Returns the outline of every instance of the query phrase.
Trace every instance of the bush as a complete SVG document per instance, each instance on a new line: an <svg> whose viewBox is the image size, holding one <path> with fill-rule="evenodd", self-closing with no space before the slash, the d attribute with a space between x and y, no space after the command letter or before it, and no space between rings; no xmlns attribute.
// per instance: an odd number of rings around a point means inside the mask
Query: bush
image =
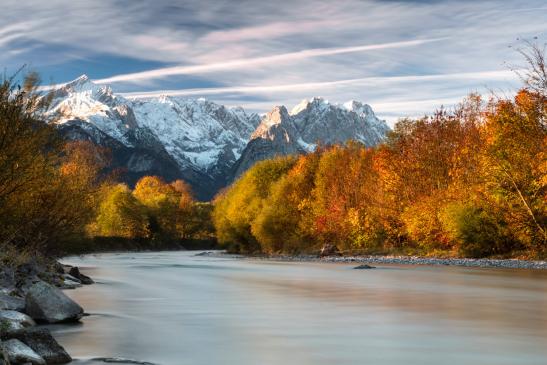
<svg viewBox="0 0 547 365"><path fill-rule="evenodd" d="M514 241L509 232L506 223L492 212L482 207L478 207L471 204L454 204L447 208L445 214L444 225L458 243L457 247L460 255L467 257L472 257L477 258L506 253L517 246Z"/></svg>

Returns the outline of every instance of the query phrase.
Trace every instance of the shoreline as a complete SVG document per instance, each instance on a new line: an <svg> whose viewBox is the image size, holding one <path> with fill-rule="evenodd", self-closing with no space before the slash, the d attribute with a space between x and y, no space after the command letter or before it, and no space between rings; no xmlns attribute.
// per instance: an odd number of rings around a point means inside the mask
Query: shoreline
<svg viewBox="0 0 547 365"><path fill-rule="evenodd" d="M81 306L65 294L65 290L74 290L87 285L91 285L95 283L90 277L80 272L79 267L62 264L59 260L49 260L40 263L36 261L13 266L0 266L0 365L31 363L36 364L61 364L70 363L74 360L58 342L48 326L59 324L79 323L82 318L88 315Z"/></svg>
<svg viewBox="0 0 547 365"><path fill-rule="evenodd" d="M343 256L327 256L321 257L314 255L279 255L263 256L241 255L209 251L199 256L222 257L229 257L239 259L261 261L284 262L303 262L356 264L399 265L440 266L454 266L474 268L494 268L517 269L542 270L547 270L547 260L542 260L497 259L489 259L483 258L479 259L467 258L434 258L418 256L389 256L385 255Z"/></svg>

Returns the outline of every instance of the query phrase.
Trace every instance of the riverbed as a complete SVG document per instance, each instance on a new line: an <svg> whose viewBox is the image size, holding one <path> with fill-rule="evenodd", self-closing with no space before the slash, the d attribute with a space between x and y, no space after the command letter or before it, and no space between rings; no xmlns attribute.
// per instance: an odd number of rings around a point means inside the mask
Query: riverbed
<svg viewBox="0 0 547 365"><path fill-rule="evenodd" d="M63 262L80 267L98 283L66 292L89 312L80 325L59 325L50 327L58 340L75 359L74 364L102 364L95 358L122 358L162 365L248 365L417 364L545 365L547 360L547 270L537 270L398 265L378 265L374 270L353 270L354 264L334 263L254 261L228 257L196 256L196 252L161 252L157 253L111 253L67 258Z"/></svg>

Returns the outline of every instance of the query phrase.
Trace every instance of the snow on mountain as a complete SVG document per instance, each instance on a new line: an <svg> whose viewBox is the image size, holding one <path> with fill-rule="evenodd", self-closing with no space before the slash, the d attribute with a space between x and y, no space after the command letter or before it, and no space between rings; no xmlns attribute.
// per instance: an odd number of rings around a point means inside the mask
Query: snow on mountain
<svg viewBox="0 0 547 365"><path fill-rule="evenodd" d="M54 98L49 113L52 116L57 117L56 123L61 124L74 120L82 120L93 125L106 134L128 146L132 145L127 135L129 130L137 127L135 118L126 100L114 95L109 87L96 85L91 82L85 74L76 79L62 86L54 91Z"/></svg>
<svg viewBox="0 0 547 365"><path fill-rule="evenodd" d="M343 143L348 140L353 139L370 146L376 145L382 141L389 130L386 122L377 118L369 105L354 101L351 101L342 105L336 104L332 104L321 98L316 97L309 100L305 100L293 108L290 114L299 133L303 142L303 146L307 145L308 149L313 147L318 142L325 144Z"/></svg>
<svg viewBox="0 0 547 365"><path fill-rule="evenodd" d="M109 87L95 85L84 75L62 86L55 91L54 98L49 114L58 117L55 123L62 124L70 121L79 120L91 124L109 136L132 148L140 143L137 136L139 130L146 130L161 143L165 149L177 162L183 168L192 167L198 170L213 174L220 173L228 165L232 165L239 157L253 131L259 122L259 116L255 114L248 114L241 108L227 108L204 99L188 100L165 96L151 99L130 100L114 95Z"/></svg>
<svg viewBox="0 0 547 365"><path fill-rule="evenodd" d="M260 124L252 135L250 141L233 169L234 178L240 175L258 161L280 155L309 152L313 151L319 143L327 145L332 144L343 143L349 140L356 140L368 146L374 146L381 142L390 130L385 121L378 119L369 105L354 101L349 102L342 105L332 104L321 98L316 97L309 100L305 100L297 105L288 113L285 107L276 107L264 117Z"/></svg>
<svg viewBox="0 0 547 365"><path fill-rule="evenodd" d="M284 106L277 106L263 118L260 124L252 135L250 140L243 152L241 157L234 166L233 170L236 177L240 175L257 162L277 156L294 154L304 152L298 142L299 135L289 114Z"/></svg>
<svg viewBox="0 0 547 365"><path fill-rule="evenodd" d="M255 114L247 114L241 108L230 109L204 99L188 100L164 96L159 98L148 100L135 100L131 105L139 124L152 130L165 147L168 153L174 157L182 166L192 165L201 170L214 173L220 173L227 165L231 165L238 159L250 136L259 121L259 117Z"/></svg>
<svg viewBox="0 0 547 365"><path fill-rule="evenodd" d="M92 140L97 143L107 145L117 154L117 162L120 167L125 168L134 180L145 174L159 174L167 178L184 178L191 184L202 199L210 198L217 190L250 167L257 161L274 156L312 151L317 143L332 144L354 139L372 146L382 141L389 129L386 123L375 116L370 106L354 101L342 105L332 104L321 98L306 99L288 112L284 106L277 107L262 118L256 114L246 112L242 107L228 108L204 99L185 99L167 96L155 98L129 100L114 94L109 87L96 85L84 75L73 81L59 86L53 92L53 100L47 115L68 138Z"/></svg>

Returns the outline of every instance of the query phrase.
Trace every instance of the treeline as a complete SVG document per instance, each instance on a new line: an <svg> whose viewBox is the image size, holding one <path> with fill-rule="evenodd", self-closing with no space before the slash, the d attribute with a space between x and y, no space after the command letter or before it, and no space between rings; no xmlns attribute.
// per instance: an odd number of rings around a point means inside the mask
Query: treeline
<svg viewBox="0 0 547 365"><path fill-rule="evenodd" d="M22 252L28 250L51 254L87 251L96 249L135 248L154 248L167 247L202 240L210 241L213 235L210 217L211 205L195 201L187 184L179 180L169 184L156 177L143 177L132 192L126 185L117 183L116 173L107 173L110 160L109 151L85 141L67 142L59 136L55 127L43 121L42 116L51 101L49 97L38 92L39 78L34 74L29 74L20 85L13 78L4 80L0 84L0 254L8 252Z"/></svg>
<svg viewBox="0 0 547 365"><path fill-rule="evenodd" d="M192 195L190 186L182 180L177 180L171 183L164 182L161 178L154 176L145 176L138 181L132 191L126 184L104 184L98 192L98 204L95 209L95 216L86 226L87 237L95 237L97 242L105 242L105 246L113 246L114 238L121 242L141 242L140 248L165 248L185 244L191 247L199 242L210 246L214 244L214 235L211 219L212 204L208 203L195 201Z"/></svg>
<svg viewBox="0 0 547 365"><path fill-rule="evenodd" d="M478 95L471 95L452 111L441 110L429 117L399 121L385 143L373 149L354 142L341 146L320 147L313 153L296 157L279 158L258 163L216 199L213 217L219 242L236 252L277 254L316 253L324 249L346 253L412 253L426 255L457 255L469 257L512 256L544 257L547 251L547 79L544 66L543 73L531 73L526 85L513 99L493 98L485 102Z"/></svg>

